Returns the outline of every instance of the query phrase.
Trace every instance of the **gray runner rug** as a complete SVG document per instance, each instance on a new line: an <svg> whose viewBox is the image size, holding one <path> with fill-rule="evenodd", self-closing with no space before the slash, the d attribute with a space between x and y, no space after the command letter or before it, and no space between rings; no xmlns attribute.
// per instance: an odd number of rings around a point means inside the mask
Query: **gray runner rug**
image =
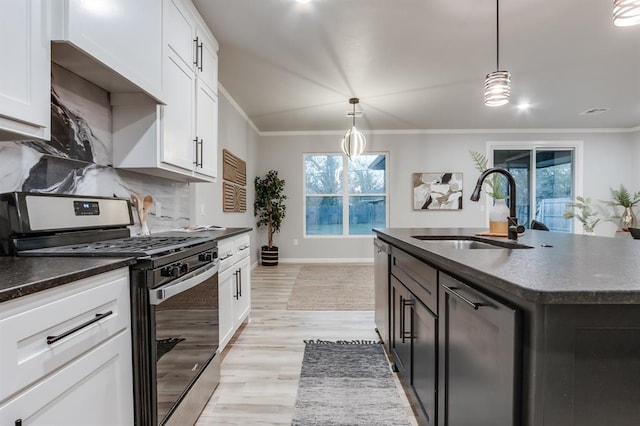
<svg viewBox="0 0 640 426"><path fill-rule="evenodd" d="M410 425L383 349L382 344L369 341L344 341L332 342L315 340L306 342L301 374L294 411L292 425L365 425L369 426L378 425Z"/></svg>

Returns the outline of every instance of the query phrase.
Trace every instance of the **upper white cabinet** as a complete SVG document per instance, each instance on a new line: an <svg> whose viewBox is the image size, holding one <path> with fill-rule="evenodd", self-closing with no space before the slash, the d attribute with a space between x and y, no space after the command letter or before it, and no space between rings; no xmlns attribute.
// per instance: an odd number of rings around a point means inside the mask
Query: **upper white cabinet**
<svg viewBox="0 0 640 426"><path fill-rule="evenodd" d="M200 182L214 182L217 175L217 128L218 120L217 75L217 56L218 44L193 5L187 0L163 0L165 57L163 68L163 83L166 105L159 106L146 103L144 99L132 100L131 96L112 96L114 145L114 167L127 169L177 180Z"/></svg>
<svg viewBox="0 0 640 426"><path fill-rule="evenodd" d="M51 23L52 55L53 61L112 93L143 92L160 102L164 102L162 82L163 46L163 15L162 2L157 0L49 0L51 11ZM20 3L5 0L4 3Z"/></svg>
<svg viewBox="0 0 640 426"><path fill-rule="evenodd" d="M0 55L3 64L0 68L0 140L22 140L35 138L48 140L50 136L50 50L44 8L46 4L39 0L0 0Z"/></svg>

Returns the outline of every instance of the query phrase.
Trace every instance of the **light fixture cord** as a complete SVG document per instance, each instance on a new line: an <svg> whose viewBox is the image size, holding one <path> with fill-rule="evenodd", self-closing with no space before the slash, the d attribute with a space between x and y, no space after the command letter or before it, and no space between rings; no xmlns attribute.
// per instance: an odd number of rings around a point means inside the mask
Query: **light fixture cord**
<svg viewBox="0 0 640 426"><path fill-rule="evenodd" d="M356 105L357 104L353 103L353 115L352 120L353 118L353 123L352 127L355 127L355 109Z"/></svg>
<svg viewBox="0 0 640 426"><path fill-rule="evenodd" d="M496 70L498 71L500 70L499 63L499 0L496 0L496 43L497 49L496 47L497 52L496 57Z"/></svg>

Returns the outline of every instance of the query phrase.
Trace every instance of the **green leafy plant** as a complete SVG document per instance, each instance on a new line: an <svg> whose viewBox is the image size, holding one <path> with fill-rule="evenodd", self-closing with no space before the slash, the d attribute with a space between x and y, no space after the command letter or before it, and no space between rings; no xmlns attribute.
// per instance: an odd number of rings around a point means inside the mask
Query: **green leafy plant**
<svg viewBox="0 0 640 426"><path fill-rule="evenodd" d="M630 192L621 184L618 190L610 189L612 200L607 203L608 205L613 206L620 206L626 208L631 208L640 202L640 192L637 192L632 196Z"/></svg>
<svg viewBox="0 0 640 426"><path fill-rule="evenodd" d="M485 180L485 192L491 197L495 199L504 199L508 197L503 187L503 178L499 173L494 173ZM486 156L476 151L469 151L476 169L480 172L484 172L487 168L488 161Z"/></svg>
<svg viewBox="0 0 640 426"><path fill-rule="evenodd" d="M287 198L284 193L285 180L278 177L278 172L274 170L270 170L264 177L257 176L254 181L255 190L254 215L258 218L257 227L267 226L268 244L269 249L273 247L273 235L280 231L281 226L286 213L286 206L284 202Z"/></svg>
<svg viewBox="0 0 640 426"><path fill-rule="evenodd" d="M602 220L598 217L599 213L593 209L590 198L577 196L575 202L571 202L566 205L567 208L563 215L564 218L569 219L575 218L580 221L585 232L590 233L594 232L594 227Z"/></svg>

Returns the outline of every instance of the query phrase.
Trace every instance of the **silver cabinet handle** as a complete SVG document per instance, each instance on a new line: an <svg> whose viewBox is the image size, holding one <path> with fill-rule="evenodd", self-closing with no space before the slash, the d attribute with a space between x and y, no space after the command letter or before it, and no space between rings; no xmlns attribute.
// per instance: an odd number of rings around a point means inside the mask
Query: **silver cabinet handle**
<svg viewBox="0 0 640 426"><path fill-rule="evenodd" d="M218 272L219 262L217 261L211 263L206 266L184 276L177 280L172 281L166 285L159 288L150 290L149 293L150 303L153 305L157 305L170 298L176 295L192 288L200 284L210 278Z"/></svg>
<svg viewBox="0 0 640 426"><path fill-rule="evenodd" d="M225 260L233 256L233 254L231 253L227 253L225 256L219 259L220 261Z"/></svg>
<svg viewBox="0 0 640 426"><path fill-rule="evenodd" d="M458 288L452 287L447 287L446 285L442 285L443 289L448 293L458 298L468 305L472 307L474 310L478 310L481 305L482 307L482 304L473 302L455 291Z"/></svg>
<svg viewBox="0 0 640 426"><path fill-rule="evenodd" d="M241 251L246 249L249 248L249 245L245 245L241 247L237 250Z"/></svg>

